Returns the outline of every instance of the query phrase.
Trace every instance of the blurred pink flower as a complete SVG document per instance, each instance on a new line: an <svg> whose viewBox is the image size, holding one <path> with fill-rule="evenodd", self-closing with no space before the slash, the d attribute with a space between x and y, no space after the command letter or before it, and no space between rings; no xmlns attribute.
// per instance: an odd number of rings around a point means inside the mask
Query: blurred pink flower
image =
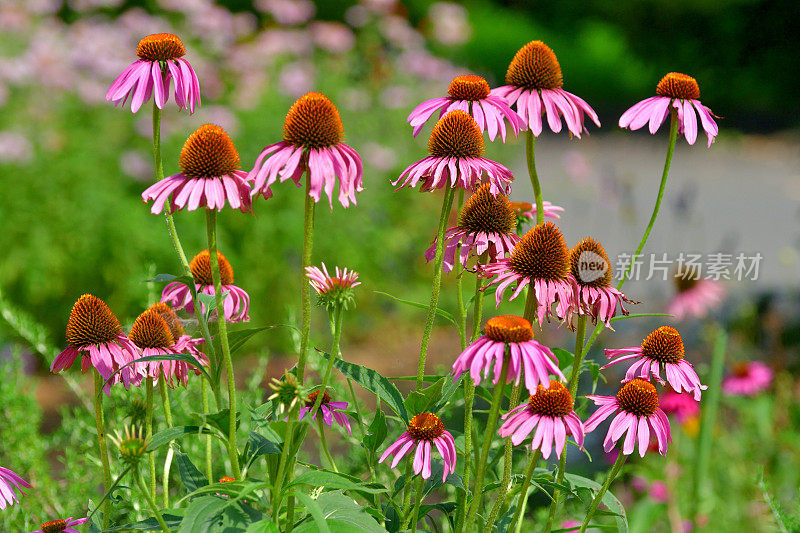
<svg viewBox="0 0 800 533"><path fill-rule="evenodd" d="M371 166L382 171L388 171L395 168L397 164L397 153L390 147L381 145L374 142L369 142L364 145L362 152L364 156L364 161Z"/></svg>
<svg viewBox="0 0 800 533"><path fill-rule="evenodd" d="M578 533L580 528L582 524L575 520L567 520L562 522L559 527L563 530L565 530L561 533Z"/></svg>
<svg viewBox="0 0 800 533"><path fill-rule="evenodd" d="M313 87L315 75L315 70L313 64L309 62L295 62L287 65L282 69L279 78L280 88L283 93L289 96L298 97L310 91Z"/></svg>
<svg viewBox="0 0 800 533"><path fill-rule="evenodd" d="M719 305L724 298L726 291L721 281L700 278L698 273L694 273L690 270L679 270L674 277L677 292L669 302L667 308L667 313L675 316L676 322L688 318L702 318Z"/></svg>
<svg viewBox="0 0 800 533"><path fill-rule="evenodd" d="M765 364L759 361L749 361L734 364L732 374L725 378L722 383L722 388L726 395L753 396L767 390L771 386L774 374L773 370Z"/></svg>
<svg viewBox="0 0 800 533"><path fill-rule="evenodd" d="M429 7L428 14L428 18L432 25L432 31L434 38L444 45L452 46L462 44L468 41L471 35L471 30L468 19L468 14L465 7L456 3L448 2L436 2Z"/></svg>
<svg viewBox="0 0 800 533"><path fill-rule="evenodd" d="M124 174L141 182L150 182L153 178L154 174L153 169L153 161L151 157L147 157L138 151L134 150L125 150L120 156L119 162L120 168Z"/></svg>
<svg viewBox="0 0 800 533"><path fill-rule="evenodd" d="M310 28L312 39L317 46L329 52L336 54L342 54L347 52L355 46L355 36L351 30L346 26L340 23L334 22L319 21L311 24Z"/></svg>
<svg viewBox="0 0 800 533"><path fill-rule="evenodd" d="M306 0L257 0L253 3L257 9L272 16L278 24L289 26L300 25L310 21L315 13L316 9L313 2Z"/></svg>
<svg viewBox="0 0 800 533"><path fill-rule="evenodd" d="M666 503L669 497L669 492L667 486L665 482L660 480L655 480L650 484L649 489L649 497L653 500L658 503Z"/></svg>
<svg viewBox="0 0 800 533"><path fill-rule="evenodd" d="M29 140L23 135L18 133L6 131L0 131L0 162L18 163L25 163L31 160L33 153L33 147Z"/></svg>
<svg viewBox="0 0 800 533"><path fill-rule="evenodd" d="M699 413L700 407L699 402L693 398L692 394L686 393L677 393L671 388L665 391L660 400L661 407L667 415L674 415L678 422L682 423L695 416Z"/></svg>

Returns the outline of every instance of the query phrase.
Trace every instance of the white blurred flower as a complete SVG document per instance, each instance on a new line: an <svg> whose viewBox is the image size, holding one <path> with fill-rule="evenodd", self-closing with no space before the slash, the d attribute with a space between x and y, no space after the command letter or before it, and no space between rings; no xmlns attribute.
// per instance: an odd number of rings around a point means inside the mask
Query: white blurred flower
<svg viewBox="0 0 800 533"><path fill-rule="evenodd" d="M383 106L388 109L396 109L406 107L409 102L409 91L406 87L398 86L390 86L383 90L380 95L380 100Z"/></svg>
<svg viewBox="0 0 800 533"><path fill-rule="evenodd" d="M0 134L0 162L17 163L24 163L31 160L33 153L33 148L29 140L24 135L17 133L3 130Z"/></svg>
<svg viewBox="0 0 800 533"><path fill-rule="evenodd" d="M433 34L434 38L443 44L448 45L457 45L462 44L468 40L471 33L471 29L468 20L468 14L465 8L459 4L448 2L438 2L431 5L428 13L428 17L432 24Z"/></svg>
<svg viewBox="0 0 800 533"><path fill-rule="evenodd" d="M126 150L120 155L119 164L122 173L138 181L147 183L154 180L153 164L150 158L135 150Z"/></svg>
<svg viewBox="0 0 800 533"><path fill-rule="evenodd" d="M362 148L361 152L364 156L364 160L367 164L372 166L381 171L388 171L396 167L397 161L397 155L392 148L373 142L367 142Z"/></svg>
<svg viewBox="0 0 800 533"><path fill-rule="evenodd" d="M305 0L256 0L254 6L262 12L269 13L279 24L290 26L303 24L311 20L314 15L316 10L315 6L311 1Z"/></svg>
<svg viewBox="0 0 800 533"><path fill-rule="evenodd" d="M298 97L312 90L314 81L315 73L314 66L310 62L297 62L286 65L282 70L279 77L280 88L283 93L289 96Z"/></svg>

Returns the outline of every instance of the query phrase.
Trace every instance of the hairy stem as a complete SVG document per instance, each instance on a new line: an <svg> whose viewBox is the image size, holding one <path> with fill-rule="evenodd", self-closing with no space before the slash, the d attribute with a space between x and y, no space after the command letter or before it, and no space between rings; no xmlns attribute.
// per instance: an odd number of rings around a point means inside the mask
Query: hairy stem
<svg viewBox="0 0 800 533"><path fill-rule="evenodd" d="M171 442L168 447L165 459L163 471L163 504L164 508L169 508L169 476L171 467L171 463L174 455L174 450ZM169 394L167 388L166 381L163 377L160 381L160 390L167 428L173 428L173 423Z"/></svg>
<svg viewBox="0 0 800 533"><path fill-rule="evenodd" d="M297 378L301 384L303 380L306 364L310 332L311 313L310 286L306 277L306 267L310 267L313 247L313 239L315 212L315 201L310 195L311 186L310 179L310 173L306 175L306 189L304 209L304 224L301 279L301 302L302 312L301 347L297 367Z"/></svg>
<svg viewBox="0 0 800 533"><path fill-rule="evenodd" d="M595 496L591 503L586 516L578 533L584 533L587 527L609 487L618 474L627 459L627 456L620 452L613 466L599 492Z"/></svg>
<svg viewBox="0 0 800 533"><path fill-rule="evenodd" d="M338 472L335 462L329 450L326 439L323 421L321 416L317 417L317 421L318 429L320 437L321 448L331 468L334 472Z"/></svg>
<svg viewBox="0 0 800 533"><path fill-rule="evenodd" d="M133 469L133 475L140 491L147 502L156 519L157 522L164 533L170 533L170 529L168 527L149 492L146 488L143 481L137 465Z"/></svg>
<svg viewBox="0 0 800 533"><path fill-rule="evenodd" d="M209 483L213 482L212 442L212 437L210 434L205 436L205 459L206 475ZM209 413L209 398L206 380L203 376L201 379L201 400L204 415Z"/></svg>
<svg viewBox="0 0 800 533"><path fill-rule="evenodd" d="M241 475L236 442L236 417L237 411L235 379L227 332L227 327L224 313L219 262L217 252L216 223L216 211L212 209L206 209L207 231L208 247L212 271L212 278L214 283L218 331L224 366L227 374L229 405L228 452L231 463L233 476L236 479L241 479Z"/></svg>
<svg viewBox="0 0 800 533"><path fill-rule="evenodd" d="M489 453L494 435L498 416L504 394L510 358L507 352L504 357L501 373L498 384L495 386L491 405L487 421L480 458L477 464L477 468L474 486L472 502L470 508L466 521L465 531L471 532L482 498L483 490L483 485Z"/></svg>
<svg viewBox="0 0 800 533"><path fill-rule="evenodd" d="M444 254L444 238L448 220L454 197L454 191L448 181L444 191L444 195L437 234L436 247L434 259L434 270L431 297L425 324L418 364L416 387L418 389L422 388L428 346L436 315L441 284Z"/></svg>
<svg viewBox="0 0 800 533"><path fill-rule="evenodd" d="M314 417L321 404L328 385L336 357L338 357L340 345L341 333L341 327L343 315L343 310L341 306L337 306L333 312L331 320L333 325L333 339L330 356L326 369L322 384L319 390L309 415Z"/></svg>
<svg viewBox="0 0 800 533"><path fill-rule="evenodd" d="M419 513L421 504L423 497L424 480L421 475L416 479L415 488L415 501L413 510L411 523L410 525L412 533L415 533L417 529L417 525L419 521Z"/></svg>
<svg viewBox="0 0 800 533"><path fill-rule="evenodd" d="M153 405L154 401L153 378L147 377L145 381L146 398L145 431L145 435L147 439L151 438L153 433ZM149 488L151 493L151 497L155 498L156 494L157 480L156 475L155 458L154 453L148 454L149 478Z"/></svg>
<svg viewBox="0 0 800 533"><path fill-rule="evenodd" d="M103 400L103 379L99 372L94 371L94 378L95 391L94 398L94 406L100 458L102 463L104 484L104 494L110 489L112 483L105 431ZM109 525L110 501L107 497L103 503L103 519L104 529L107 529Z"/></svg>
<svg viewBox="0 0 800 533"><path fill-rule="evenodd" d="M491 511L485 527L491 527L498 515L503 505L509 486L513 460L513 448L510 436L505 438L504 459L504 468L503 477L495 503ZM512 389L509 406L511 408L515 407L519 399L521 388L521 384L517 383Z"/></svg>
<svg viewBox="0 0 800 533"><path fill-rule="evenodd" d="M537 216L536 225L541 224L544 219L544 209L542 192L537 173L535 163L535 137L531 129L528 129L526 139L526 158L528 171L534 194L537 211Z"/></svg>

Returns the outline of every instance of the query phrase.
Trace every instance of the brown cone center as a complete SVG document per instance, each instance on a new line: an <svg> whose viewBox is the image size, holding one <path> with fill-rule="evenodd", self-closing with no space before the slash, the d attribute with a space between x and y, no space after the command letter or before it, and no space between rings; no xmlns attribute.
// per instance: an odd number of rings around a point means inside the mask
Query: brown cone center
<svg viewBox="0 0 800 533"><path fill-rule="evenodd" d="M166 61L181 57L186 54L186 50L180 39L175 35L168 33L149 34L138 42L136 54L140 59L153 62L158 61Z"/></svg>
<svg viewBox="0 0 800 533"><path fill-rule="evenodd" d="M506 75L506 83L512 85L531 90L542 89L553 89L560 88L563 84L562 72L556 56L550 47L541 41L536 40L529 43L522 47L516 54L509 65Z"/></svg>
<svg viewBox="0 0 800 533"><path fill-rule="evenodd" d="M213 285L212 271L211 266L209 250L203 250L194 257L190 263L190 269L196 282L202 285ZM221 283L223 285L228 285L233 284L234 280L233 268L222 253L218 251L217 255L219 263Z"/></svg>
<svg viewBox="0 0 800 533"><path fill-rule="evenodd" d="M423 412L414 416L409 423L407 431L415 440L432 440L439 437L444 433L445 429L443 422L434 413Z"/></svg>
<svg viewBox="0 0 800 533"><path fill-rule="evenodd" d="M66 339L69 345L76 347L84 347L109 342L116 338L122 331L119 321L104 301L90 294L83 294L72 307L66 329Z"/></svg>
<svg viewBox="0 0 800 533"><path fill-rule="evenodd" d="M485 148L482 134L475 120L468 114L460 110L455 110L448 113L437 122L433 129L428 142L428 151L433 157L454 158L477 158L483 155Z"/></svg>
<svg viewBox="0 0 800 533"><path fill-rule="evenodd" d="M641 345L642 353L644 357L657 361L663 364L672 363L676 363L683 359L685 355L684 344L678 331L673 326L661 326L649 334L643 341Z"/></svg>
<svg viewBox="0 0 800 533"><path fill-rule="evenodd" d="M569 252L562 233L556 225L550 222L545 222L530 229L516 246L510 258L510 265L512 270L519 275L533 279L541 279L553 281L563 281L570 272Z"/></svg>
<svg viewBox="0 0 800 533"><path fill-rule="evenodd" d="M293 104L288 112L284 122L283 135L284 140L293 145L308 148L325 148L341 143L344 137L344 131L342 121L337 108L325 95L317 92L310 92L300 98Z"/></svg>
<svg viewBox="0 0 800 533"><path fill-rule="evenodd" d="M577 282L581 285L597 288L610 287L612 280L612 271L609 259L602 245L596 240L590 237L585 237L570 250L570 261L571 271Z"/></svg>
<svg viewBox="0 0 800 533"><path fill-rule="evenodd" d="M474 101L484 99L490 94L491 90L489 84L484 78L474 75L462 75L453 79L448 89L448 95L457 100Z"/></svg>
<svg viewBox="0 0 800 533"><path fill-rule="evenodd" d="M492 195L490 185L484 184L469 198L460 214L459 221L459 226L472 232L496 233L506 235L512 233L516 226L516 215L507 197L501 194Z"/></svg>
<svg viewBox="0 0 800 533"><path fill-rule="evenodd" d="M133 343L140 348L167 348L173 345L175 341L170 330L168 323L156 310L148 309L136 318L128 336Z"/></svg>
<svg viewBox="0 0 800 533"><path fill-rule="evenodd" d="M209 178L227 175L240 168L240 157L229 135L219 126L212 124L205 124L199 128L188 137L181 151L179 158L179 166L183 174L191 178Z"/></svg>
<svg viewBox="0 0 800 533"><path fill-rule="evenodd" d="M672 98L697 100L700 96L700 91L696 80L690 76L676 72L672 72L664 76L657 85L656 91L659 96L664 96Z"/></svg>
<svg viewBox="0 0 800 533"><path fill-rule="evenodd" d="M317 391L308 395L305 405L307 407L313 407L314 404L321 391ZM325 405L329 403L332 399L329 393L327 391L323 393L323 397L321 401L320 405Z"/></svg>
<svg viewBox="0 0 800 533"><path fill-rule="evenodd" d="M700 280L700 273L698 269L691 268L684 266L677 269L674 277L674 281L677 291L681 293L688 291L694 288Z"/></svg>
<svg viewBox="0 0 800 533"><path fill-rule="evenodd" d="M550 380L549 388L545 388L540 383L537 387L536 394L529 396L529 408L536 414L544 416L557 417L563 417L569 414L573 408L573 400L568 390L561 382L554 380Z"/></svg>
<svg viewBox="0 0 800 533"><path fill-rule="evenodd" d="M534 335L531 323L526 319L518 316L510 315L505 315L490 318L486 323L484 327L484 334L492 340L497 342L512 343L518 343L530 341Z"/></svg>
<svg viewBox="0 0 800 533"><path fill-rule="evenodd" d="M148 308L148 310L152 310L156 312L164 319L168 326L173 339L176 341L184 334L184 329L175 311L167 304L163 302L159 302Z"/></svg>
<svg viewBox="0 0 800 533"><path fill-rule="evenodd" d="M624 384L620 389L617 395L617 400L622 410L635 415L648 417L653 414L658 407L659 403L658 395L654 386L649 382L639 378L636 378Z"/></svg>

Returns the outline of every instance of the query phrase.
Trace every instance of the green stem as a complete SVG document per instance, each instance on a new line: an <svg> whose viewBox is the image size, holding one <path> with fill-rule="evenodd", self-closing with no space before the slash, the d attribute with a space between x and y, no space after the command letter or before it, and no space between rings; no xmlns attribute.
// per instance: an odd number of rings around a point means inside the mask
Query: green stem
<svg viewBox="0 0 800 533"><path fill-rule="evenodd" d="M528 496L528 490L533 475L541 454L540 450L537 449L529 454L528 461L525 472L519 499L515 513L510 525L514 527L514 533L520 533L521 529L522 519L527 502Z"/></svg>
<svg viewBox="0 0 800 533"><path fill-rule="evenodd" d="M165 459L163 471L163 504L164 508L169 508L169 476L171 467L171 463L174 455L174 450L171 442L168 447ZM166 383L166 380L162 378L159 383L162 403L164 411L167 428L173 428L173 423L170 401Z"/></svg>
<svg viewBox="0 0 800 533"><path fill-rule="evenodd" d="M209 483L214 483L213 473L212 450L212 437L210 434L205 436L205 459L206 475ZM204 415L209 414L209 399L206 380L203 376L201 379L201 401Z"/></svg>
<svg viewBox="0 0 800 533"><path fill-rule="evenodd" d="M617 289L620 291L630 275L636 260L641 254L646 244L659 213L665 189L677 138L677 133L678 123L676 110L671 107L671 119L667 153L656 202L647 227L633 257L622 278L617 285ZM592 334L584 347L584 353L587 353L606 325L599 320Z"/></svg>
<svg viewBox="0 0 800 533"><path fill-rule="evenodd" d="M708 479L708 471L714 437L713 433L716 421L720 399L721 385L727 346L727 334L719 325L712 353L708 387L704 400L701 415L700 425L695 466L693 470L693 493L691 518L696 521L700 502L706 497L705 490Z"/></svg>
<svg viewBox="0 0 800 533"><path fill-rule="evenodd" d="M328 385L336 357L338 357L341 337L343 311L342 306L337 306L334 310L331 318L333 334L333 341L330 355L321 387L318 392L311 410L309 416L315 415L321 404Z"/></svg>
<svg viewBox="0 0 800 533"><path fill-rule="evenodd" d="M586 315L579 315L576 329L575 352L573 359L573 365L568 384L568 389L572 399L576 397L577 389L582 361L585 355L583 348L586 326ZM553 499L550 506L548 519L543 533L549 533L554 523L556 513L558 508L561 503L562 494L560 490L556 488L553 494ZM566 448L562 453L559 459L558 472L556 480L557 485L563 483L566 467Z"/></svg>
<svg viewBox="0 0 800 533"><path fill-rule="evenodd" d="M406 524L410 514L411 492L412 494L411 484L412 464L413 456L410 454L406 464L404 474L404 484L403 507L401 515L401 530L405 529Z"/></svg>
<svg viewBox="0 0 800 533"><path fill-rule="evenodd" d="M504 471L502 481L496 501L490 513L489 518L485 526L490 528L499 514L502 507L509 487L513 458L513 448L510 436L505 438L504 461ZM512 408L516 406L519 399L521 388L521 384L515 384L511 393L509 406Z"/></svg>
<svg viewBox="0 0 800 533"><path fill-rule="evenodd" d="M463 276L465 271L462 269L456 276L457 314L457 327L460 339L461 347L462 352L466 348L467 344L466 323L466 311L464 306L463 291ZM464 198L464 189L459 189L458 198L458 211L460 212L463 206ZM460 257L461 249L461 245L459 244L456 251L456 258Z"/></svg>
<svg viewBox="0 0 800 533"><path fill-rule="evenodd" d="M498 416L504 394L510 358L507 352L504 357L501 373L498 384L494 387L492 402L488 416L486 429L484 436L480 459L478 462L474 486L472 501L466 523L465 531L471 532L483 494L483 485L489 453L494 435Z"/></svg>
<svg viewBox="0 0 800 533"><path fill-rule="evenodd" d="M320 415L317 419L318 429L320 437L320 441L322 450L330 466L334 472L338 472L336 465L327 445L327 441L325 435L324 426L323 421Z"/></svg>
<svg viewBox="0 0 800 533"><path fill-rule="evenodd" d="M282 498L282 489L284 473L287 468L287 464L289 460L289 451L292 446L293 426L296 413L296 409L290 409L288 413L286 431L278 468L273 485L272 494L272 502L273 522L277 522Z"/></svg>
<svg viewBox="0 0 800 533"><path fill-rule="evenodd" d="M103 401L103 378L98 372L94 372L94 383L95 387L94 402L94 406L98 439L99 453L102 464L104 484L104 494L111 488L111 479L110 468L105 431ZM110 500L106 498L103 504L103 518L104 530L109 527Z"/></svg>
<svg viewBox="0 0 800 533"><path fill-rule="evenodd" d="M473 315L472 334L471 332L470 342L474 342L479 336L481 329L482 314L484 297L484 292L483 287L485 279L478 275L476 277L476 284L474 300ZM485 264L488 260L488 256L484 255L478 258L478 266Z"/></svg>
<svg viewBox="0 0 800 533"><path fill-rule="evenodd" d="M215 292L218 331L224 366L227 374L229 402L229 416L228 451L234 479L241 479L241 475L236 442L236 419L237 409L235 383L235 379L227 332L222 295L221 281L217 246L216 229L216 210L206 208L207 232L208 246Z"/></svg>
<svg viewBox="0 0 800 533"><path fill-rule="evenodd" d="M154 401L153 382L153 378L147 377L145 381L146 398L145 433L147 440L153 435L153 405ZM155 499L157 482L156 476L155 457L154 453L148 454L149 476L149 484L151 496Z"/></svg>
<svg viewBox="0 0 800 533"><path fill-rule="evenodd" d="M537 173L535 163L535 137L532 131L528 128L526 139L526 156L528 171L534 194L537 211L537 216L536 225L541 224L544 220L544 209L542 192Z"/></svg>
<svg viewBox="0 0 800 533"><path fill-rule="evenodd" d="M419 514L421 503L423 497L424 479L419 475L416 481L415 494L415 502L410 526L412 533L416 532L419 519Z"/></svg>
<svg viewBox="0 0 800 533"><path fill-rule="evenodd" d="M149 492L146 488L139 471L138 465L133 468L133 475L140 491L146 500L158 523L164 533L170 533L170 529L168 527Z"/></svg>
<svg viewBox="0 0 800 533"><path fill-rule="evenodd" d="M310 195L310 173L306 174L306 189L304 209L304 224L301 279L301 300L302 314L301 347L297 367L297 376L299 383L303 382L309 343L311 314L310 286L306 277L306 267L310 266L312 254L315 211L315 201Z"/></svg>
<svg viewBox="0 0 800 533"><path fill-rule="evenodd" d="M475 388L474 382L468 374L464 380L464 394L465 404L464 427L464 462L463 485L465 489L463 496L459 502L459 509L457 522L455 531L461 531L466 514L467 492L470 480L472 467L472 433L473 411Z"/></svg>
<svg viewBox="0 0 800 533"><path fill-rule="evenodd" d="M627 458L627 456L620 452L614 464L599 492L595 496L591 503L586 516L578 533L584 533L589 523L593 517L602 499L624 464Z"/></svg>
<svg viewBox="0 0 800 533"><path fill-rule="evenodd" d="M417 390L422 387L428 346L436 315L441 284L444 254L444 239L448 221L454 197L454 192L448 180L445 188L437 235L431 296L422 339L419 359L416 386Z"/></svg>

